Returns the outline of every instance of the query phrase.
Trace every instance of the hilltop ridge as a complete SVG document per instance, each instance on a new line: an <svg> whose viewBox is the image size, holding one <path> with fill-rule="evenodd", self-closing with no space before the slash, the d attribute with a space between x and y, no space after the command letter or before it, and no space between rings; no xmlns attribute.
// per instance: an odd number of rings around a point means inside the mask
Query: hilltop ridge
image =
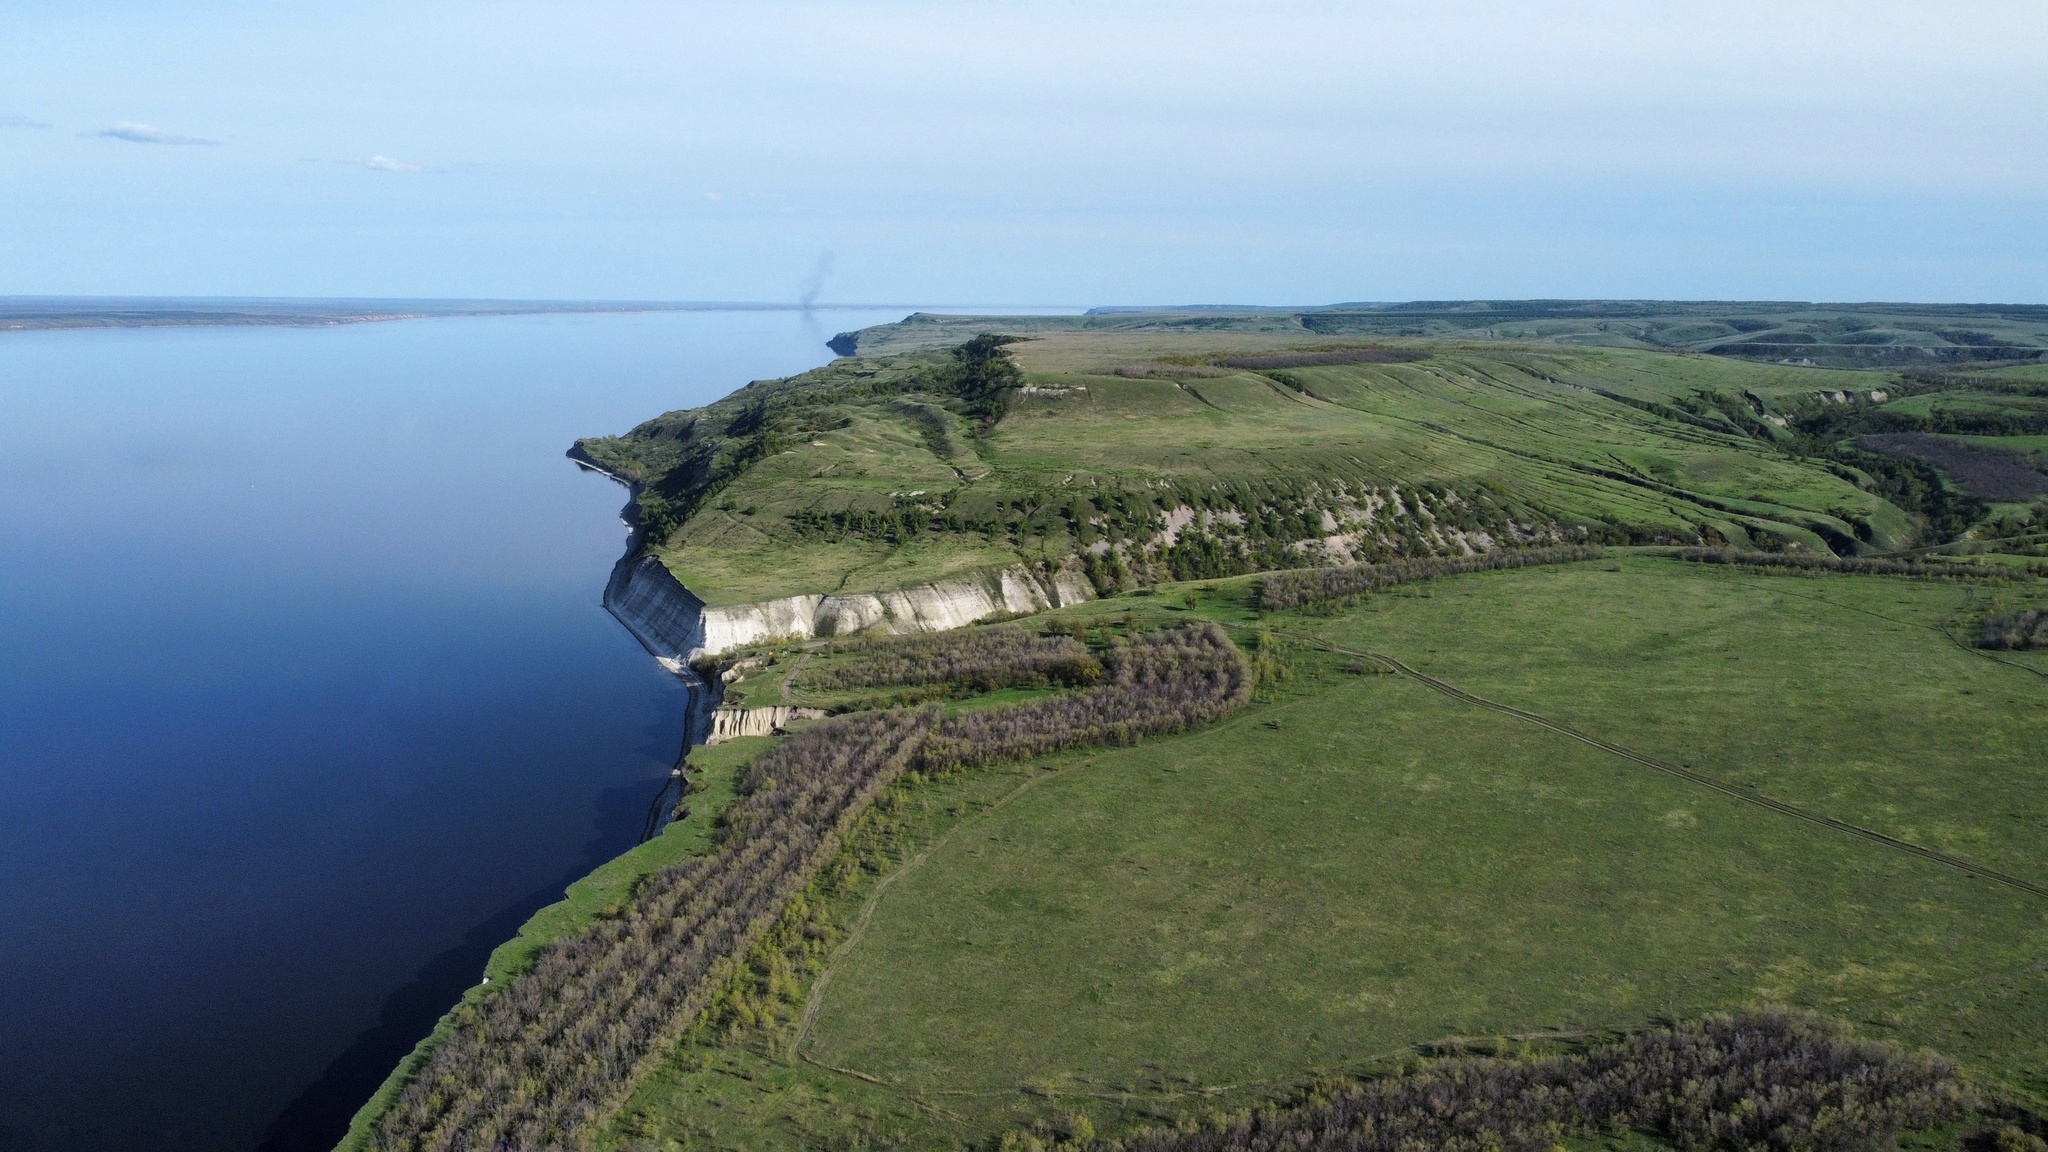
<svg viewBox="0 0 2048 1152"><path fill-rule="evenodd" d="M638 507L653 550L691 590L715 606L803 594L883 591L1010 565L1083 570L1100 593L1148 582L1387 556L1457 554L1513 543L1722 544L1854 554L1926 544L1955 533L1965 499L1921 461L1856 448L1849 432L1915 430L1948 398L1990 394L1928 376L1926 367L1833 369L1761 358L1761 345L1688 305L1673 313L1694 329L1719 325L1722 337L1694 335L1705 351L1647 346L1647 335L1675 341L1674 328L1614 330L1615 319L1558 318L1577 304L1509 323L1494 309L1226 313L1132 312L1080 317L911 317L852 334L856 354L795 378L756 382L707 407L664 414L622 435L579 440L574 452L642 486ZM2023 396L2042 367L2010 357L2048 354L2048 311L2041 322L1970 313L2003 344L1942 346L1992 357L1959 367L2012 381L1995 405L2014 429L2044 423L2041 401ZM1805 311L1757 320L1779 345L1826 319ZM1385 328L1451 326L1451 335L1390 335ZM1859 332L1926 332L1889 313L1892 326ZM1609 325L1604 342L1586 342L1586 325ZM980 337L979 361L958 351Z"/></svg>

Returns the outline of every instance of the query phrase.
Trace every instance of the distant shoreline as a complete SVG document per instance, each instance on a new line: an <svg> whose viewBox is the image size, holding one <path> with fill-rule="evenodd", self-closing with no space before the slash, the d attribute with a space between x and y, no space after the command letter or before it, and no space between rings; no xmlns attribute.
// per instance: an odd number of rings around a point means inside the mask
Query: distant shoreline
<svg viewBox="0 0 2048 1152"><path fill-rule="evenodd" d="M209 326L269 326L314 327L432 318L563 314L611 314L645 312L824 312L919 307L906 304L838 304L758 302L446 300L350 298L94 297L58 297L0 296L0 331Z"/></svg>

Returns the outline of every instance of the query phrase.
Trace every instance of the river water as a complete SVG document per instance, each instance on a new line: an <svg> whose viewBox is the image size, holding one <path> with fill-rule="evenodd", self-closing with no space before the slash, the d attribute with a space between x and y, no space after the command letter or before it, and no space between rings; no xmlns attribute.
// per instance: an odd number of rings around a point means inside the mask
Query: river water
<svg viewBox="0 0 2048 1152"><path fill-rule="evenodd" d="M824 362L831 332L899 318L903 312L700 312L424 320L324 328L199 328L0 333L0 1149L325 1149L362 1099L479 972L489 950L571 879L632 844L681 736L682 691L599 606L599 593L624 541L621 488L562 457L575 436L621 431L664 410L702 404L753 378L784 375Z"/></svg>

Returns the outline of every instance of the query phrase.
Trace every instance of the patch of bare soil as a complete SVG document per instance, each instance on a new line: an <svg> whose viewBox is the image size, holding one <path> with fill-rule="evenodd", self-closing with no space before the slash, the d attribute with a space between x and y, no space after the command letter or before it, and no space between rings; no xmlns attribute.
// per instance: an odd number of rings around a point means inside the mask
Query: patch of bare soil
<svg viewBox="0 0 2048 1152"><path fill-rule="evenodd" d="M2026 466L2013 455L1922 431L1862 436L1854 442L1865 450L1920 459L1940 469L1958 484L1983 500L1998 502L2023 502L2048 492L2048 476Z"/></svg>

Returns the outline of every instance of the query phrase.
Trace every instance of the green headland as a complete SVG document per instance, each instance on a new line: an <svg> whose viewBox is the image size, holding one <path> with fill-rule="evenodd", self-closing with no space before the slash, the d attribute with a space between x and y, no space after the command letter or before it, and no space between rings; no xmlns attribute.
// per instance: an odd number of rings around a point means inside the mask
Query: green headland
<svg viewBox="0 0 2048 1152"><path fill-rule="evenodd" d="M346 1147L683 1149L1732 1148L2037 1148L2048 1126L2048 310L1527 302L1282 311L1168 310L1060 318L924 317L840 337L838 362L576 446L576 454L635 484L644 547L713 609L808 594L889 593L1021 567L1082 582L1088 599L936 636L905 636L886 618L855 634L777 638L697 656L729 708L800 707L825 716L691 752L686 814L541 914L359 1118Z"/></svg>

